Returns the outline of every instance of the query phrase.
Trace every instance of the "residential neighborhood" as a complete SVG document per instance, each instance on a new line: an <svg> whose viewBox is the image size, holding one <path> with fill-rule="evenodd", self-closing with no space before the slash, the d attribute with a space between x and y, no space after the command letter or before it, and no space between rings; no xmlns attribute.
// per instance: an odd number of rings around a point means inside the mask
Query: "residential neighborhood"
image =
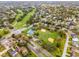
<svg viewBox="0 0 79 59"><path fill-rule="evenodd" d="M79 3L79 2L61 2L57 2L57 3L53 1L51 2L47 1L47 2L29 2L9 2L5 1L7 2L0 2L0 57L79 57L79 5L75 5ZM72 3L73 3L75 4L73 5Z"/></svg>

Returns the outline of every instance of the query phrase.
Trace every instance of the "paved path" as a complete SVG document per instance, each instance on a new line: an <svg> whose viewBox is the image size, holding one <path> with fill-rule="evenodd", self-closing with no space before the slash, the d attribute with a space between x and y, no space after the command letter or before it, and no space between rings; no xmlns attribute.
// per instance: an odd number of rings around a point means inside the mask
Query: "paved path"
<svg viewBox="0 0 79 59"><path fill-rule="evenodd" d="M66 34L67 38L66 36L66 42L64 48L64 50L62 56L63 57L67 56L66 55L68 44L69 40L69 36L67 32Z"/></svg>

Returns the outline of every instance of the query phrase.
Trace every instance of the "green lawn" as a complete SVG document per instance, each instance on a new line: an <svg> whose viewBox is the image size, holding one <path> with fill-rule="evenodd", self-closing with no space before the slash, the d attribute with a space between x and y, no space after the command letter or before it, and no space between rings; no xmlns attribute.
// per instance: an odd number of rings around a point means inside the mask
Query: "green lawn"
<svg viewBox="0 0 79 59"><path fill-rule="evenodd" d="M39 38L38 36L39 39L44 41L46 43L51 43L49 42L48 42L48 38L51 38L56 39L60 37L58 33L56 32L48 32L50 31L43 32L39 30L38 33L39 31Z"/></svg>
<svg viewBox="0 0 79 59"><path fill-rule="evenodd" d="M25 24L31 17L32 16L33 16L36 10L35 8L25 16L21 21L16 23L17 24L13 26L17 29L22 28Z"/></svg>
<svg viewBox="0 0 79 59"><path fill-rule="evenodd" d="M21 32L25 35L27 35L28 30L29 30L31 29L27 29Z"/></svg>
<svg viewBox="0 0 79 59"><path fill-rule="evenodd" d="M28 52L27 57L36 57L36 56L33 52L29 51L29 54Z"/></svg>
<svg viewBox="0 0 79 59"><path fill-rule="evenodd" d="M0 44L0 52L1 52L6 49L5 48L4 46Z"/></svg>
<svg viewBox="0 0 79 59"><path fill-rule="evenodd" d="M9 30L7 29L0 29L0 37L1 37L9 33Z"/></svg>
<svg viewBox="0 0 79 59"><path fill-rule="evenodd" d="M22 10L18 9L17 10L17 14L13 23L12 24L12 25L16 24L18 19L22 17L20 16L24 16L22 15L24 14Z"/></svg>
<svg viewBox="0 0 79 59"><path fill-rule="evenodd" d="M70 54L71 54L71 48L69 46L67 49L67 53Z"/></svg>
<svg viewBox="0 0 79 59"><path fill-rule="evenodd" d="M23 13L24 14L22 10L18 9L17 10L18 14L16 16L15 20L19 19L22 15L23 17Z"/></svg>
<svg viewBox="0 0 79 59"><path fill-rule="evenodd" d="M2 29L0 29L0 36L3 36L4 34L4 30Z"/></svg>

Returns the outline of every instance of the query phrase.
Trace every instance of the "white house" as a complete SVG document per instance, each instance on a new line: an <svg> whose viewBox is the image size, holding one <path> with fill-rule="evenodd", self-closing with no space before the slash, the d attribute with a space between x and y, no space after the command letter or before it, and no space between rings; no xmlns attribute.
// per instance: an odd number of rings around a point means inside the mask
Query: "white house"
<svg viewBox="0 0 79 59"><path fill-rule="evenodd" d="M21 34L21 31L19 30L15 31L14 32L15 35Z"/></svg>
<svg viewBox="0 0 79 59"><path fill-rule="evenodd" d="M78 44L79 40L76 36L75 38L72 38L73 44L74 46L79 47L79 42Z"/></svg>

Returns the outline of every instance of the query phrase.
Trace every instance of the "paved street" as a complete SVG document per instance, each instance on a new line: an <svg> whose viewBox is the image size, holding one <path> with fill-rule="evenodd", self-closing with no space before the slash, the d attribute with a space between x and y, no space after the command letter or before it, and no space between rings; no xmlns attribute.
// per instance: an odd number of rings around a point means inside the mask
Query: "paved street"
<svg viewBox="0 0 79 59"><path fill-rule="evenodd" d="M38 49L40 52L41 53L48 57L52 57L54 56L50 54L47 50L43 48L32 40L29 40L30 43L33 44L34 48L35 46L37 50Z"/></svg>
<svg viewBox="0 0 79 59"><path fill-rule="evenodd" d="M39 57L43 57L45 56L41 53L39 52L41 51L35 50L37 49L30 44L27 44L27 46L34 54L35 52L35 56L36 55Z"/></svg>
<svg viewBox="0 0 79 59"><path fill-rule="evenodd" d="M66 41L63 52L62 57L65 57L66 55L68 44L69 40L69 36L67 32L66 34Z"/></svg>

